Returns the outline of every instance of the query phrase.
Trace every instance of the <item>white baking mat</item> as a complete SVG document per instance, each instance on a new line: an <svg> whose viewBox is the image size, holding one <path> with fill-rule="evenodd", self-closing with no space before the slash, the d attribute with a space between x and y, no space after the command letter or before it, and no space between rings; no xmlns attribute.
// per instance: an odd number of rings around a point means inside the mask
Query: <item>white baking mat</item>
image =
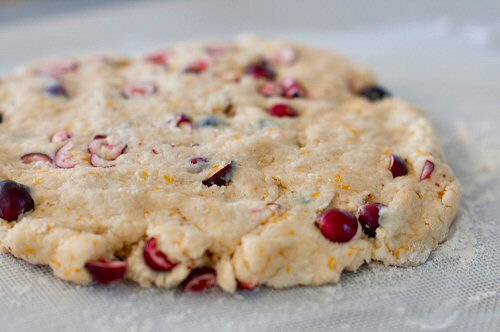
<svg viewBox="0 0 500 332"><path fill-rule="evenodd" d="M134 6L68 15L63 17L0 27L0 73L4 74L12 65L45 55L106 48L131 53L168 41L212 35L233 36L244 29L290 37L333 48L373 68L390 91L422 106L434 123L443 142L445 153L463 186L463 201L459 216L453 226L449 240L440 246L425 265L413 268L385 267L381 265L365 266L356 273L345 273L339 284L321 287L303 287L286 290L262 289L258 292L230 295L215 290L207 293L190 295L159 289L142 289L126 282L111 288L75 286L56 279L45 267L33 267L6 254L0 255L0 331L286 331L500 331L500 30L498 26L445 17L425 17L397 22L387 15L387 22L355 27L335 23L335 29L327 29L327 23L309 29L303 22L298 26L282 18L272 24L257 24L249 18L259 16L259 9L235 19L227 23L213 23L218 13L206 12L194 29L184 15L201 9L177 4L148 3L144 6ZM171 20L179 22L187 21L176 29ZM220 0L215 7L227 11ZM301 13L288 13L289 17L299 17ZM161 17L167 28L161 29Z"/></svg>

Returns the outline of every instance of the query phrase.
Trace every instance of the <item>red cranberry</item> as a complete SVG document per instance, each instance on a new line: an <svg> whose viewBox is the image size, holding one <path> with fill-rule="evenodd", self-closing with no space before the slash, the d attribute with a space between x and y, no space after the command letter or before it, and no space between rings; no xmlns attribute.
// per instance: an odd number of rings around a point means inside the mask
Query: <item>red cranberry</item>
<svg viewBox="0 0 500 332"><path fill-rule="evenodd" d="M208 65L207 61L203 60L198 60L189 64L184 70L185 73L199 74L203 72L208 69Z"/></svg>
<svg viewBox="0 0 500 332"><path fill-rule="evenodd" d="M424 164L420 178L420 181L422 181L430 178L434 170L435 166L433 162L429 160L426 160Z"/></svg>
<svg viewBox="0 0 500 332"><path fill-rule="evenodd" d="M143 253L143 257L146 264L152 269L156 271L171 271L177 264L172 262L168 259L167 255L157 248L156 238L152 237L146 243L144 247Z"/></svg>
<svg viewBox="0 0 500 332"><path fill-rule="evenodd" d="M21 159L22 163L26 164L30 164L39 161L50 163L54 162L53 161L51 157L45 154L41 153L29 153L22 156L21 155Z"/></svg>
<svg viewBox="0 0 500 332"><path fill-rule="evenodd" d="M363 88L359 93L361 96L371 101L375 101L383 99L387 97L391 97L391 95L388 91L381 87L376 85L371 85L373 86L368 86Z"/></svg>
<svg viewBox="0 0 500 332"><path fill-rule="evenodd" d="M211 287L217 285L216 271L214 269L207 267L200 267L202 268L197 268L191 271L190 275L188 276L184 285L184 292L199 292Z"/></svg>
<svg viewBox="0 0 500 332"><path fill-rule="evenodd" d="M323 235L328 239L333 242L337 242L341 243L350 241L355 235L357 231L358 227L358 223L355 216L351 213L347 211L339 209L334 208L326 211L321 214L317 222L317 225Z"/></svg>
<svg viewBox="0 0 500 332"><path fill-rule="evenodd" d="M202 171L207 165L209 161L207 158L203 157L194 157L189 160L188 167L188 171L192 173L198 173Z"/></svg>
<svg viewBox="0 0 500 332"><path fill-rule="evenodd" d="M275 104L268 109L268 113L272 116L277 117L296 117L299 115L297 111L292 107L288 105L284 104Z"/></svg>
<svg viewBox="0 0 500 332"><path fill-rule="evenodd" d="M125 275L127 268L127 263L122 261L95 261L91 262L88 262L85 266L95 282L104 285L108 285L114 283L123 279Z"/></svg>
<svg viewBox="0 0 500 332"><path fill-rule="evenodd" d="M171 55L170 52L166 51L162 51L155 53L151 54L146 57L146 60L154 64L159 65L167 66L169 63Z"/></svg>
<svg viewBox="0 0 500 332"><path fill-rule="evenodd" d="M281 85L275 82L270 81L266 81L260 88L259 90L260 94L261 94L266 97L281 96L283 95L285 91Z"/></svg>
<svg viewBox="0 0 500 332"><path fill-rule="evenodd" d="M211 187L212 185L223 186L227 186L231 181L231 179L234 162L232 161L228 163L211 175L206 179L202 181L202 184L206 186Z"/></svg>
<svg viewBox="0 0 500 332"><path fill-rule="evenodd" d="M359 210L359 214L358 219L363 231L370 237L376 237L376 230L380 225L380 217L379 213L381 209L385 205L378 203L369 203L362 206Z"/></svg>
<svg viewBox="0 0 500 332"><path fill-rule="evenodd" d="M77 161L75 157L71 152L71 150L74 146L71 140L69 140L62 146L56 151L54 158L54 162L57 167L62 168L73 168L77 165Z"/></svg>
<svg viewBox="0 0 500 332"><path fill-rule="evenodd" d="M256 283L246 282L238 282L237 287L241 290L249 290L249 291L253 290L257 290L259 287L260 286Z"/></svg>
<svg viewBox="0 0 500 332"><path fill-rule="evenodd" d="M115 165L113 161L106 160L102 158L95 154L91 154L90 160L90 164L94 167L103 168L107 168L114 167Z"/></svg>
<svg viewBox="0 0 500 332"><path fill-rule="evenodd" d="M96 135L88 147L88 151L93 155L96 155L102 159L109 161L115 160L126 151L127 145L122 143L116 144L112 144L108 142L107 136L103 135Z"/></svg>
<svg viewBox="0 0 500 332"><path fill-rule="evenodd" d="M397 155L392 154L390 158L389 170L391 171L394 178L401 176L404 176L408 174L408 170L405 162L402 158Z"/></svg>
<svg viewBox="0 0 500 332"><path fill-rule="evenodd" d="M183 113L180 113L175 116L175 118L170 122L173 122L174 123L176 127L183 129L184 128L189 131L191 131L193 126L193 124L191 118L187 116L187 115Z"/></svg>
<svg viewBox="0 0 500 332"><path fill-rule="evenodd" d="M282 85L284 89L283 96L283 97L288 98L302 98L306 96L306 93L304 88L294 79L290 77L283 79Z"/></svg>
<svg viewBox="0 0 500 332"><path fill-rule="evenodd" d="M0 182L0 218L1 218L9 222L15 221L23 214L34 209L35 206L28 187L13 181L7 180Z"/></svg>
<svg viewBox="0 0 500 332"><path fill-rule="evenodd" d="M155 82L147 81L136 81L128 84L122 91L122 96L128 99L138 97L145 97L150 96L156 94L158 90L158 86Z"/></svg>
<svg viewBox="0 0 500 332"><path fill-rule="evenodd" d="M276 74L274 70L271 66L266 60L263 59L249 65L245 68L245 74L250 75L258 79L261 79L274 80L276 76Z"/></svg>
<svg viewBox="0 0 500 332"><path fill-rule="evenodd" d="M55 133L51 136L50 142L55 143L60 143L65 142L71 138L71 134L69 132L65 131L59 131Z"/></svg>

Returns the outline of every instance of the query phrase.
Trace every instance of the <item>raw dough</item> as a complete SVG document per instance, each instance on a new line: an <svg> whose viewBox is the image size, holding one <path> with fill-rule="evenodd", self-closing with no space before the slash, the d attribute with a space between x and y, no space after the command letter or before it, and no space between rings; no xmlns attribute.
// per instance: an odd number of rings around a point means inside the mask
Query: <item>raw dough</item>
<svg viewBox="0 0 500 332"><path fill-rule="evenodd" d="M293 42L244 37L233 43L221 42L193 43L169 47L156 58L142 57L135 59L113 56L87 56L63 61L45 60L21 69L0 83L0 181L9 179L29 186L37 208L14 222L1 222L0 245L15 256L35 264L46 264L62 279L83 284L91 282L92 278L85 266L86 262L102 259L127 261L127 278L145 286L173 287L181 283L196 265L216 268L219 287L230 292L234 291L238 281L281 288L297 285L317 285L338 281L343 269L355 270L364 263L374 260L393 265L413 265L423 263L439 242L444 240L459 205L460 187L445 159L431 125L420 109L396 97L373 102L359 96L360 89L375 83L369 72L328 51L304 46ZM366 202L382 202L381 223L374 238L369 238L360 227L352 240L340 244L326 239L315 224L319 213L334 206L355 213ZM276 96L267 97L258 92L266 81L245 74L245 67L266 58L277 74L275 83L292 76L304 88L307 97L287 98ZM50 141L51 135L62 130L70 133L77 164L74 168L64 169L42 161L24 165L19 157L32 152L43 153L52 157L64 143ZM127 144L126 150L108 167L92 167L87 147L96 135L106 135L108 144ZM156 238L158 248L178 265L170 272L153 271L143 260L143 249L146 239ZM203 185L209 174L231 160L233 169L228 186ZM391 152L405 158L409 171L408 175L394 178L388 167ZM298 117L273 117L266 110L275 103L285 103L298 111ZM436 165L430 179L420 181L420 175L426 159ZM67 89L61 96L47 95L46 89L57 80ZM192 124L176 126L176 116L182 112L192 120ZM153 82L157 86L142 85L137 95L131 82ZM189 160L194 157L203 157L209 161L193 166Z"/></svg>

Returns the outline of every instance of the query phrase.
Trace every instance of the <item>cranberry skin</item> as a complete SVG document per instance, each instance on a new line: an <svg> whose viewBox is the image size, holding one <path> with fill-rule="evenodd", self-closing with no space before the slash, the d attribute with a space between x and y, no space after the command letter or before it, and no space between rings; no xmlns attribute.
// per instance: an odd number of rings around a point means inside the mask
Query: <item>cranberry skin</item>
<svg viewBox="0 0 500 332"><path fill-rule="evenodd" d="M20 215L29 211L34 210L35 205L30 193L30 191L28 187L13 181L7 180L0 182L0 218L1 218L9 222L16 221Z"/></svg>
<svg viewBox="0 0 500 332"><path fill-rule="evenodd" d="M123 279L125 275L127 268L127 263L120 261L95 261L91 262L88 262L85 266L88 271L91 275L94 281L100 284L105 285L109 285L113 283L117 282Z"/></svg>
<svg viewBox="0 0 500 332"><path fill-rule="evenodd" d="M408 169L405 162L400 156L392 154L390 158L389 170L390 170L394 178L401 176L404 176L408 174Z"/></svg>
<svg viewBox="0 0 500 332"><path fill-rule="evenodd" d="M263 59L259 61L248 65L245 69L245 74L250 75L258 79L261 79L274 80L276 76L276 74L273 68L272 67L266 60Z"/></svg>
<svg viewBox="0 0 500 332"><path fill-rule="evenodd" d="M435 166L433 162L429 160L426 160L424 164L420 178L420 181L422 181L430 178L434 170Z"/></svg>
<svg viewBox="0 0 500 332"><path fill-rule="evenodd" d="M167 271L171 271L177 264L172 262L168 259L167 255L157 248L156 238L152 237L146 243L143 250L143 257L145 262L152 270L164 272Z"/></svg>
<svg viewBox="0 0 500 332"><path fill-rule="evenodd" d="M234 163L235 162L231 161L218 170L206 179L202 181L202 184L206 186L211 187L212 185L223 186L227 186L231 181L231 177Z"/></svg>
<svg viewBox="0 0 500 332"><path fill-rule="evenodd" d="M298 113L295 109L288 105L284 104L275 104L268 109L268 113L272 116L277 117L297 117Z"/></svg>
<svg viewBox="0 0 500 332"><path fill-rule="evenodd" d="M183 288L184 292L199 292L211 287L217 285L216 271L214 269L207 267L200 267L202 268L197 268L191 271L190 275L187 278Z"/></svg>
<svg viewBox="0 0 500 332"><path fill-rule="evenodd" d="M373 86L368 86L363 88L359 93L361 96L371 101L376 101L381 100L387 97L391 97L391 95L387 90L382 87L375 85L371 85Z"/></svg>
<svg viewBox="0 0 500 332"><path fill-rule="evenodd" d="M35 153L29 153L24 155L20 158L23 164L30 164L35 162L40 161L48 163L52 163L53 161L51 157L45 154L41 153L33 152Z"/></svg>
<svg viewBox="0 0 500 332"><path fill-rule="evenodd" d="M166 51L161 51L150 55L146 57L146 60L153 64L165 66L167 66L169 63L171 56L170 52Z"/></svg>
<svg viewBox="0 0 500 332"><path fill-rule="evenodd" d="M361 226L363 231L370 237L376 237L376 230L380 225L380 217L379 213L381 208L386 207L380 203L368 203L363 206L359 209L359 213L358 220Z"/></svg>
<svg viewBox="0 0 500 332"><path fill-rule="evenodd" d="M306 92L302 85L301 85L294 79L290 77L283 79L282 85L284 89L283 96L283 97L288 98L302 98L306 96Z"/></svg>
<svg viewBox="0 0 500 332"><path fill-rule="evenodd" d="M260 287L259 286L256 282L255 284L250 282L238 282L237 286L239 290L251 291L256 290Z"/></svg>
<svg viewBox="0 0 500 332"><path fill-rule="evenodd" d="M198 60L189 64L184 70L185 73L198 74L200 74L207 70L208 66L208 62L203 60Z"/></svg>
<svg viewBox="0 0 500 332"><path fill-rule="evenodd" d="M317 225L323 235L330 241L341 243L348 242L357 234L358 224L356 217L350 212L343 210L334 208L326 211L322 214L320 216L317 222Z"/></svg>

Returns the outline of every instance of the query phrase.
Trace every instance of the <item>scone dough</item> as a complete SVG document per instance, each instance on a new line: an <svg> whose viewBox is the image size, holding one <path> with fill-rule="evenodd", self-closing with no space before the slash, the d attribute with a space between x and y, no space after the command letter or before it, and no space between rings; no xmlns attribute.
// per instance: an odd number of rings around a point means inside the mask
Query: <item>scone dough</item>
<svg viewBox="0 0 500 332"><path fill-rule="evenodd" d="M57 277L82 284L93 281L85 266L86 262L102 259L127 261L126 278L145 286L173 287L179 285L195 267L208 266L217 270L217 282L222 289L233 293L238 282L272 286L276 288L337 282L344 269L354 271L363 264L373 260L392 265L415 265L424 262L439 242L444 240L459 205L460 187L444 158L432 126L421 110L407 102L393 97L373 102L359 96L360 89L376 83L369 72L328 51L286 41L245 37L233 42L190 43L170 47L155 57L86 56L73 59L41 61L19 70L0 82L0 180L12 180L29 186L37 207L14 222L3 221L0 227L0 246L15 256L32 263L49 265ZM315 224L320 212L333 207L356 213L365 202L382 202L381 223L374 238L369 238L360 227L352 240L340 244L326 239ZM305 89L306 97L265 96L260 92L265 80L245 73L245 67L266 58L276 74L275 83L292 76ZM61 131L70 132L73 155L79 157L74 168L61 168L47 162L21 163L20 156L35 152L54 156L63 143L50 141L51 135ZM113 163L113 167L92 167L88 145L96 135L105 135L110 144L126 144L126 150ZM169 272L154 271L144 262L143 250L146 240L155 237L158 246L177 266ZM229 185L204 185L203 180L232 160L233 167ZM394 178L388 167L390 154L402 156L408 165L409 175ZM285 103L298 111L297 117L274 117L267 110L276 103ZM143 95L127 95L126 89L137 82L155 85ZM67 97L47 95L47 89L55 80L65 86ZM419 180L426 160L432 161L435 167L430 179ZM177 126L176 120L182 112L191 120L191 126ZM190 160L196 157L206 158L204 167L194 168Z"/></svg>

